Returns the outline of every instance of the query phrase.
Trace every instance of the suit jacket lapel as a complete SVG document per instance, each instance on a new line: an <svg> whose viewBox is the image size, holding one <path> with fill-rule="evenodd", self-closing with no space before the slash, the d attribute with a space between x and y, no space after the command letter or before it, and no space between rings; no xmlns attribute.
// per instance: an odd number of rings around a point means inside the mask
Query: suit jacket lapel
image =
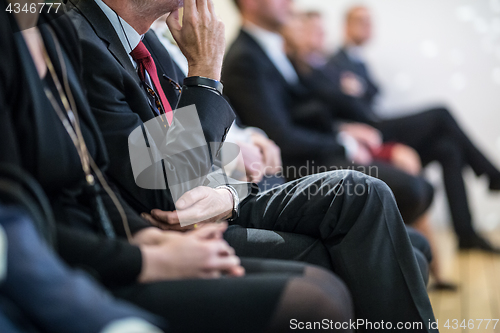
<svg viewBox="0 0 500 333"><path fill-rule="evenodd" d="M117 60L137 81L140 85L140 80L135 69L132 64L129 57L124 48L113 26L109 21L107 17L93 0L69 0L81 13L89 22L92 26L98 37L105 41L108 45L108 49L110 52Z"/></svg>
<svg viewBox="0 0 500 333"><path fill-rule="evenodd" d="M292 85L286 80L282 74L276 67L272 61L271 61L266 53L259 44L252 36L242 29L238 38L242 38L248 43L252 44L252 49L254 49L262 59L262 61L266 62L272 67L275 74L290 91L295 94L301 95L303 91L303 88L301 84Z"/></svg>

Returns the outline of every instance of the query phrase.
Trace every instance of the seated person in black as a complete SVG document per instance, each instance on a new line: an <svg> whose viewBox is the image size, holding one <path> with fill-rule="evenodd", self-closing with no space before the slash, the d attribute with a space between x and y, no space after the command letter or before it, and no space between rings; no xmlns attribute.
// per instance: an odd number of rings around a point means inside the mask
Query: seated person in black
<svg viewBox="0 0 500 333"><path fill-rule="evenodd" d="M350 127L369 133L376 130L367 125L346 122L346 117L350 120L371 123L372 119L366 115L363 108L364 103L351 95L352 92L357 90L360 86L353 74L345 74L334 82L328 75L332 75L331 70L326 70L327 57L325 50L325 29L322 14L316 11L304 12L296 11L293 16L281 31L286 43L287 54L297 71L303 84L307 86L314 95L325 103L335 106L331 111L332 121L338 122L341 128ZM441 274L436 242L428 211L415 218L407 212L416 205L413 197L408 195L408 183L392 176L388 178L380 175L381 179L386 179L389 185L400 182L400 186L393 187L398 204L406 224L418 231L409 229L410 233L419 233L425 236L432 248L433 255L429 267L435 282L433 287L438 289L455 290L456 286L444 280ZM422 164L418 154L413 148L400 143L392 142L383 144L376 150L369 152L372 160L371 164L377 166L380 162L384 165L389 165L394 169L398 170L398 174L422 175ZM427 200L429 205L432 200Z"/></svg>
<svg viewBox="0 0 500 333"><path fill-rule="evenodd" d="M373 108L374 102L379 93L379 87L370 74L369 69L362 56L362 47L370 40L372 24L370 11L365 7L361 6L352 8L346 15L345 26L346 39L344 45L328 62L326 68L331 80L338 83L342 77L357 81L360 89L354 89L343 92L344 96L349 95L350 99L354 98L355 103L351 105L351 110L359 110L351 113L364 113L374 127L381 131L386 142L399 142L411 147L417 151L424 166L434 161L440 162L443 170L443 178L454 228L458 238L459 249L477 249L489 252L500 253L500 249L493 246L486 240L476 233L473 224L473 219L469 206L462 171L465 166L470 166L477 176L485 175L490 179L489 187L491 191L500 191L500 171L473 143L459 125L449 110L444 106L422 111L412 115L393 119L378 119Z"/></svg>
<svg viewBox="0 0 500 333"><path fill-rule="evenodd" d="M0 160L22 167L40 183L47 195L55 215L57 234L57 252L68 264L85 270L120 298L127 299L167 319L171 331L194 332L207 331L272 332L287 331L290 318L308 321L329 318L335 321L347 321L353 317L351 299L345 286L338 278L321 269L300 264L258 260L241 261L222 238L226 224L208 225L184 234L156 229L140 217L124 202L103 173L108 163L107 153L80 83L80 50L75 29L66 15L56 18L51 14L19 16L6 13L7 2L2 0L0 15L0 48L4 50L0 70ZM143 240L144 230L156 236Z"/></svg>

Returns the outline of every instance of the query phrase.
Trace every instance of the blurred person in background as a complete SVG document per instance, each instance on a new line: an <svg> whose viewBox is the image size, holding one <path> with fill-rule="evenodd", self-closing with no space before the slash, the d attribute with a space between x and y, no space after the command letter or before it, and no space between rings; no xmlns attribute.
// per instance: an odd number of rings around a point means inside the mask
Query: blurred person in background
<svg viewBox="0 0 500 333"><path fill-rule="evenodd" d="M226 137L226 142L230 142L238 145L242 154L234 159L222 150L222 164L227 175L234 179L242 181L247 181L258 184L261 191L267 190L284 183L284 178L278 175L282 170L281 152L279 148L262 130L253 127L241 128L234 122ZM185 77L187 77L189 69L188 61L177 45L168 27L165 23L168 15L164 15L154 22L152 27L161 43L166 49L177 67L181 70Z"/></svg>
<svg viewBox="0 0 500 333"><path fill-rule="evenodd" d="M223 80L225 84L225 92L244 125L261 127L281 147L284 164L284 175L290 180L311 174L324 172L330 169L355 168L385 181L393 191L404 220L410 223L422 217L433 200L433 187L421 177L399 169L383 161L375 165L370 149L381 150L381 139L378 131L364 124L347 124L337 129L328 110L337 107L332 100L327 103L317 96L317 91L303 81L285 54L283 39L278 33L289 18L290 2L243 1L238 3L243 10L244 24L239 36L229 50L224 63ZM422 236L410 229L410 234L414 245L427 243L418 241ZM414 159L405 163L418 165L418 158L413 154ZM425 245L419 252L428 253Z"/></svg>
<svg viewBox="0 0 500 333"><path fill-rule="evenodd" d="M347 11L345 18L345 38L343 47L329 60L325 71L333 83L332 88L341 87L341 93L357 101L351 105L352 113L347 112L343 114L347 119L358 120L357 115L364 113L366 122L377 128L383 135L384 142L393 142L402 143L414 149L418 154L424 166L436 160L442 167L444 184L455 231L458 237L459 248L463 250L474 249L500 254L500 249L492 245L475 231L462 172L466 166L471 167L477 176L486 175L489 179L489 190L500 191L500 171L471 141L461 128L449 110L444 107L438 107L407 116L391 119L379 119L374 110L374 105L380 89L371 75L363 54L363 48L371 39L373 25L370 10L363 6L356 6Z"/></svg>
<svg viewBox="0 0 500 333"><path fill-rule="evenodd" d="M357 99L344 91L349 92L359 89L359 83L354 74L346 73L334 84L326 74L327 54L325 48L325 32L324 23L321 13L313 11L309 12L295 11L293 16L282 29L281 32L286 42L287 53L298 73L303 83L309 87L311 91L315 91L317 96L326 102L335 105L336 109L334 116L335 120L341 122L357 111L361 104ZM377 153L372 154L373 160L388 163L396 168L415 176L422 175L422 166L418 154L411 147L398 143L384 144ZM416 219L411 220L405 219L406 223L420 232L427 238L431 245L433 255L429 270L435 281L433 288L444 290L455 290L457 286L444 280L441 275L440 270L439 256L436 252L437 248L429 218L429 213L425 212Z"/></svg>
<svg viewBox="0 0 500 333"><path fill-rule="evenodd" d="M317 100L310 97L314 94L301 85L298 75L285 54L284 41L279 32L291 15L291 0L239 0L235 2L243 16L243 25L239 35L227 54L224 62L222 78L227 95L244 125L261 127L281 148L285 170L295 162L296 169L288 168L289 173L296 171L315 174L311 165L321 160L318 166L336 164L325 163L323 159L333 159L336 155L345 157L347 148L338 141L330 118L320 125L327 129L323 132L315 128L305 126L304 122L298 122L292 114L294 107L305 105L304 111L308 113L310 104L316 104ZM378 131L371 131L365 139L373 144L378 145ZM372 298L367 294L359 295L355 289L351 289L354 296L354 303ZM347 284L354 283L362 286L367 281L360 276L353 276L354 281L346 280ZM403 177L410 178L420 185L421 179L402 172ZM377 260L385 262L391 258L381 254ZM302 174L287 174L288 178L300 177ZM353 147L355 151L359 144L353 137ZM361 155L367 150L363 145L359 145ZM401 235L391 239L406 239L408 235ZM397 310L391 306L386 309L391 312ZM324 167L323 172L316 176L324 175L328 168ZM324 105L318 102L320 113ZM397 169L391 169L391 173L397 173ZM295 184L294 180L286 184ZM432 193L430 185L427 189ZM371 308L371 316L375 310ZM415 257L415 252L409 256ZM311 169L307 168L308 161ZM306 168L299 168L305 164ZM428 243L420 236L424 243ZM315 220L311 217L310 222ZM400 286L394 289L399 290Z"/></svg>

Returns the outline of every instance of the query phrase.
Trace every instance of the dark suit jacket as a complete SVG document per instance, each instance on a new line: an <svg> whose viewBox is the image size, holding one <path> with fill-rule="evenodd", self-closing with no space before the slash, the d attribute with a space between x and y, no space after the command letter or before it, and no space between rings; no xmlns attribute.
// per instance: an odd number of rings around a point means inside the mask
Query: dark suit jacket
<svg viewBox="0 0 500 333"><path fill-rule="evenodd" d="M326 67L331 70L341 72L345 71L349 71L354 73L363 79L366 85L366 89L365 93L360 99L365 103L372 108L375 97L379 94L379 88L376 84L371 77L367 68L366 64L352 61L347 54L345 49L341 48L329 61Z"/></svg>
<svg viewBox="0 0 500 333"><path fill-rule="evenodd" d="M345 152L343 146L339 145L332 130L331 121L328 117L324 118L324 106L312 97L312 92L302 85L293 86L288 83L274 65L260 46L249 34L242 30L225 57L222 78L225 88L225 93L244 125L257 127L263 129L268 135L281 149L284 163L288 165L309 159L319 160L326 156L344 156ZM326 126L320 130L311 129L311 124L306 125L301 121L309 118L308 113L322 114L316 119L325 119Z"/></svg>
<svg viewBox="0 0 500 333"><path fill-rule="evenodd" d="M13 34L9 27L9 21L15 27L14 17L0 18L0 43L3 54L3 60L0 64L0 162L10 163L25 169L41 184L47 195L54 210L57 224L57 248L60 255L71 265L85 268L103 283L113 286L135 282L142 268L142 258L140 249L121 239L112 240L100 235L83 189L85 182L80 160L74 146L43 91L43 84L33 63L29 51L20 34ZM61 67L55 52L55 48L49 28L53 29L63 50L69 75L69 81L78 109L82 131L90 153L98 166L105 172L108 161L108 157L101 135L93 117L80 84L80 51L74 27L65 15L53 20L44 13L40 20L48 22L39 26L50 56L59 74ZM123 236L124 231L120 216L109 197L103 193L104 203L118 235ZM132 232L150 225L134 212L118 195L127 215Z"/></svg>
<svg viewBox="0 0 500 333"><path fill-rule="evenodd" d="M83 51L83 77L92 111L98 122L110 155L110 167L107 173L118 185L123 196L137 212L148 212L154 208L174 210L173 201L169 190L158 190L144 189L136 185L129 156L128 137L135 129L156 116L148 100L139 78L111 23L93 0L70 0L68 4L69 14L77 28ZM158 75L163 89L172 107L180 108L192 105L196 106L206 142L217 142L219 149L235 117L234 113L225 99L210 89L184 86L180 95L168 79L180 82L184 79L181 71L175 66L168 53L155 36L154 32L150 31L145 36L143 42L149 50L157 66ZM205 174L210 170L212 161L208 158L218 154L216 150L203 160L185 166L201 168L197 172Z"/></svg>

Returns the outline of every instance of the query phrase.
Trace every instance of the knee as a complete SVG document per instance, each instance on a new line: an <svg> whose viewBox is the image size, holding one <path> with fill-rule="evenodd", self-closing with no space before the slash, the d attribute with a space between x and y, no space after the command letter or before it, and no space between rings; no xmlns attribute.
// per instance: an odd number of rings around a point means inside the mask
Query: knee
<svg viewBox="0 0 500 333"><path fill-rule="evenodd" d="M417 263L422 276L423 282L424 280L425 285L428 285L429 277L429 265L430 263L425 257L419 250L414 248L414 252Z"/></svg>
<svg viewBox="0 0 500 333"><path fill-rule="evenodd" d="M372 173L370 170L369 175L362 172L348 170L350 171L340 171L344 173L344 175L342 178L342 186L341 193L351 196L361 197L365 198L377 192L380 196L384 197L388 195L393 196L392 191L386 183L375 177L377 177L376 171Z"/></svg>
<svg viewBox="0 0 500 333"><path fill-rule="evenodd" d="M321 279L306 277L301 278L296 280L298 290L304 295L303 301L298 309L302 309L300 314L311 321L320 321L326 318L335 322L349 322L349 319L354 319L354 308L352 299L349 291L346 286L339 278L332 274L325 271L329 275L329 279Z"/></svg>
<svg viewBox="0 0 500 333"><path fill-rule="evenodd" d="M407 228L408 235L411 243L413 247L421 253L429 264L432 260L432 252L429 241L425 238L426 237L416 230L412 228Z"/></svg>
<svg viewBox="0 0 500 333"><path fill-rule="evenodd" d="M431 114L435 121L444 120L452 120L454 119L451 112L450 113L449 108L443 105L444 106L440 106L430 109L428 112Z"/></svg>
<svg viewBox="0 0 500 333"><path fill-rule="evenodd" d="M408 182L404 189L404 193L402 195L404 198L404 204L412 208L413 213L411 219L412 220L405 220L406 223L412 223L425 212L427 211L432 203L434 196L434 190L431 184L422 177L412 177Z"/></svg>
<svg viewBox="0 0 500 333"><path fill-rule="evenodd" d="M460 164L462 160L462 156L461 149L457 144L457 143L451 140L441 140L434 144L434 149L436 153L436 157L442 165L455 165Z"/></svg>
<svg viewBox="0 0 500 333"><path fill-rule="evenodd" d="M419 208L419 211L416 217L417 218L426 211L428 210L434 198L434 189L432 185L426 180L422 177L414 177L412 188L413 196L416 204Z"/></svg>

